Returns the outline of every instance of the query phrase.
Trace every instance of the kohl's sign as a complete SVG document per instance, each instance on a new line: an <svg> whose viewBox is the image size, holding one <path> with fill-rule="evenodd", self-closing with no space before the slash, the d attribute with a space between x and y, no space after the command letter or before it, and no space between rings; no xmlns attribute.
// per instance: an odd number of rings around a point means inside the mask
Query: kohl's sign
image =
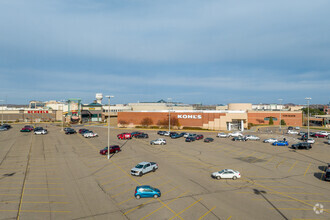
<svg viewBox="0 0 330 220"><path fill-rule="evenodd" d="M180 119L202 119L202 115L177 115L177 118Z"/></svg>

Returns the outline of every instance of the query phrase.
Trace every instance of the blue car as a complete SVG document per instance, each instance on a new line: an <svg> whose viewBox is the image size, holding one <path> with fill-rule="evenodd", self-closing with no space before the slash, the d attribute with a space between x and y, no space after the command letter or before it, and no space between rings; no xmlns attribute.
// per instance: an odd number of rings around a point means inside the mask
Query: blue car
<svg viewBox="0 0 330 220"><path fill-rule="evenodd" d="M288 146L289 145L287 141L278 141L273 143L272 144L272 145L277 146Z"/></svg>
<svg viewBox="0 0 330 220"><path fill-rule="evenodd" d="M135 195L134 195L136 198L137 199L151 197L157 198L161 196L161 193L159 189L152 187L148 185L143 185L141 186L137 186L135 190Z"/></svg>

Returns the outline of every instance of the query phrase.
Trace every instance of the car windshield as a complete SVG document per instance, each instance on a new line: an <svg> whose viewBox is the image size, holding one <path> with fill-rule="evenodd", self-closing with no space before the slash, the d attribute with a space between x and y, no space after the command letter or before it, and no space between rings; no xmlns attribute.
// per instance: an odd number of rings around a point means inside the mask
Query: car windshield
<svg viewBox="0 0 330 220"><path fill-rule="evenodd" d="M224 173L224 170L222 170L217 173Z"/></svg>
<svg viewBox="0 0 330 220"><path fill-rule="evenodd" d="M143 165L139 164L134 167L140 169L143 168Z"/></svg>

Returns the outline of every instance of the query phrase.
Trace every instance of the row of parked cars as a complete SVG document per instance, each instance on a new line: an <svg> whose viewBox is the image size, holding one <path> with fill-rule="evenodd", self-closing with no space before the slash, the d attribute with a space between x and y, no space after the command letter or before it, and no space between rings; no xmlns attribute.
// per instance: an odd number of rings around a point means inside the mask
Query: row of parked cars
<svg viewBox="0 0 330 220"><path fill-rule="evenodd" d="M34 134L39 135L43 135L48 134L48 130L43 128L44 127L35 127L30 125L26 125L19 131L22 132L30 132L34 131Z"/></svg>
<svg viewBox="0 0 330 220"><path fill-rule="evenodd" d="M214 140L214 139L209 137L204 139L205 137L201 134L187 133L183 132L181 133L165 131L158 131L157 134L165 136L168 136L172 138L172 139L176 139L179 138L184 137L186 142L191 142L197 140L201 140L203 138L205 143L213 142Z"/></svg>

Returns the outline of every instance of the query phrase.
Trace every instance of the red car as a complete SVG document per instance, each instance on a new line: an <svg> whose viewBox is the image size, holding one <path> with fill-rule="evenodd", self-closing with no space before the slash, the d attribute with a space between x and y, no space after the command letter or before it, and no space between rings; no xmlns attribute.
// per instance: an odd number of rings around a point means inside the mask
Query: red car
<svg viewBox="0 0 330 220"><path fill-rule="evenodd" d="M132 137L133 136L129 133L121 133L123 134L118 134L117 137L119 139L131 139Z"/></svg>
<svg viewBox="0 0 330 220"><path fill-rule="evenodd" d="M34 129L34 127L29 125L27 125L23 127L25 128L21 129L23 130L23 129L33 131Z"/></svg>
<svg viewBox="0 0 330 220"><path fill-rule="evenodd" d="M323 138L327 137L325 134L315 133L313 136L317 138Z"/></svg>
<svg viewBox="0 0 330 220"><path fill-rule="evenodd" d="M118 145L113 145L111 146L110 147L110 154L115 153L117 153L122 150L120 148ZM102 155L106 155L108 152L108 147L103 148L105 149L100 150L100 154Z"/></svg>
<svg viewBox="0 0 330 220"><path fill-rule="evenodd" d="M199 140L204 138L204 136L202 135L197 135L196 138L196 140Z"/></svg>

